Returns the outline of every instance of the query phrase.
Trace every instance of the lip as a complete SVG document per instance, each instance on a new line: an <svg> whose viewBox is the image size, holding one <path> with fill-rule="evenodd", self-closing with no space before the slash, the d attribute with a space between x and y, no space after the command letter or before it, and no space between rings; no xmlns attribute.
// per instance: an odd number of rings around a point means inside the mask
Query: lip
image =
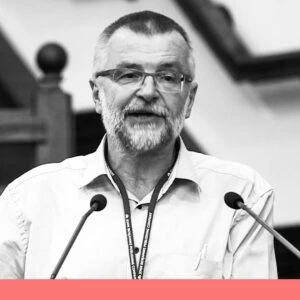
<svg viewBox="0 0 300 300"><path fill-rule="evenodd" d="M133 114L133 115L136 114L150 114L154 115L161 116L161 114L155 111L147 109L139 109L135 110L130 110L125 113L130 115Z"/></svg>
<svg viewBox="0 0 300 300"><path fill-rule="evenodd" d="M156 122L160 119L163 119L164 117L162 115L155 113L151 111L145 111L144 110L140 111L129 112L126 114L126 118L127 118L130 120L137 122Z"/></svg>
<svg viewBox="0 0 300 300"><path fill-rule="evenodd" d="M150 117L154 116L157 117L163 117L162 115L156 112L155 112L148 110L137 110L135 111L130 111L126 113L126 116L141 117Z"/></svg>

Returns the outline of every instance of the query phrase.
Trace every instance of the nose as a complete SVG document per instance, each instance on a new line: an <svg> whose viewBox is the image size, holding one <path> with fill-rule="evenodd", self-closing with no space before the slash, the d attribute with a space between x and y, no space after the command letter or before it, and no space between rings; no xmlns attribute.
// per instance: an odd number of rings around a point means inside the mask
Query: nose
<svg viewBox="0 0 300 300"><path fill-rule="evenodd" d="M152 101L158 98L158 94L155 81L153 77L148 75L148 76L145 77L144 80L138 90L136 94L138 96L142 98L146 101Z"/></svg>

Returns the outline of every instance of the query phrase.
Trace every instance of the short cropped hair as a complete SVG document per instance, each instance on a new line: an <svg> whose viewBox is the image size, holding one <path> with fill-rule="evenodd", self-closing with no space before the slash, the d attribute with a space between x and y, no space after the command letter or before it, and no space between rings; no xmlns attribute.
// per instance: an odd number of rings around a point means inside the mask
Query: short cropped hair
<svg viewBox="0 0 300 300"><path fill-rule="evenodd" d="M191 72L194 73L194 59L193 59L191 43L188 36L186 32L180 25L170 18L161 14L155 12L149 11L142 11L125 15L106 27L99 37L95 48L95 52L93 66L93 80L95 75L96 69L107 56L106 50L107 44L112 36L118 29L123 28L127 28L133 32L142 34L148 36L152 36L156 34L162 34L171 32L175 31L179 33L184 39L190 50L191 62ZM191 74L192 78L195 74Z"/></svg>
<svg viewBox="0 0 300 300"><path fill-rule="evenodd" d="M140 33L146 35L151 36L155 34L163 34L169 32L176 31L180 33L190 48L190 42L187 34L183 28L180 25L170 18L161 14L155 12L149 11L143 11L141 12L131 13L120 18L114 22L105 29L102 34L108 40L118 29L123 28L127 28L136 33Z"/></svg>

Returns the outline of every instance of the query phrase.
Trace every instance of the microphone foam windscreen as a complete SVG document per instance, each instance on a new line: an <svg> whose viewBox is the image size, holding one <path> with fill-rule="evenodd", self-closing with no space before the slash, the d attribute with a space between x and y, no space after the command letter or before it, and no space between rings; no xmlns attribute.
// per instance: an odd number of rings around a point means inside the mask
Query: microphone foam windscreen
<svg viewBox="0 0 300 300"><path fill-rule="evenodd" d="M244 202L241 196L238 194L234 192L229 192L225 194L224 199L225 202L230 208L235 209L240 209L239 205L238 207L238 202L240 202L244 203Z"/></svg>
<svg viewBox="0 0 300 300"><path fill-rule="evenodd" d="M95 211L99 211L103 210L106 206L107 202L107 200L105 196L101 194L98 194L94 196L93 197L90 202L90 206L94 206L92 205L97 204L96 207Z"/></svg>

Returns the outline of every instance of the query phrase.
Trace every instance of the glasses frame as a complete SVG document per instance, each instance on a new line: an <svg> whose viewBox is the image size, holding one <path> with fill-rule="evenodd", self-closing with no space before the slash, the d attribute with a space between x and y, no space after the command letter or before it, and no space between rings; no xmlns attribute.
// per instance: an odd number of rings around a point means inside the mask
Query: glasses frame
<svg viewBox="0 0 300 300"><path fill-rule="evenodd" d="M152 73L148 72L144 72L144 71L132 68L114 68L116 69L111 69L102 71L95 74L95 80L99 77L109 77L115 82L122 86L126 86L117 82L114 77L115 77L115 72L122 70L136 71L137 72L143 74L143 76L140 82L140 85L136 88L138 89L142 86L144 82L146 77L150 76L152 77L156 87L156 89L162 92L169 93L178 93L179 91L174 91L174 92L162 90L159 86L159 84L156 79L157 74L164 72L168 71L167 70L163 70L156 72ZM184 83L186 82L190 83L194 80L188 75L184 74L180 72L172 72L179 74L181 78L180 79L181 84L180 86L180 92L182 92Z"/></svg>

